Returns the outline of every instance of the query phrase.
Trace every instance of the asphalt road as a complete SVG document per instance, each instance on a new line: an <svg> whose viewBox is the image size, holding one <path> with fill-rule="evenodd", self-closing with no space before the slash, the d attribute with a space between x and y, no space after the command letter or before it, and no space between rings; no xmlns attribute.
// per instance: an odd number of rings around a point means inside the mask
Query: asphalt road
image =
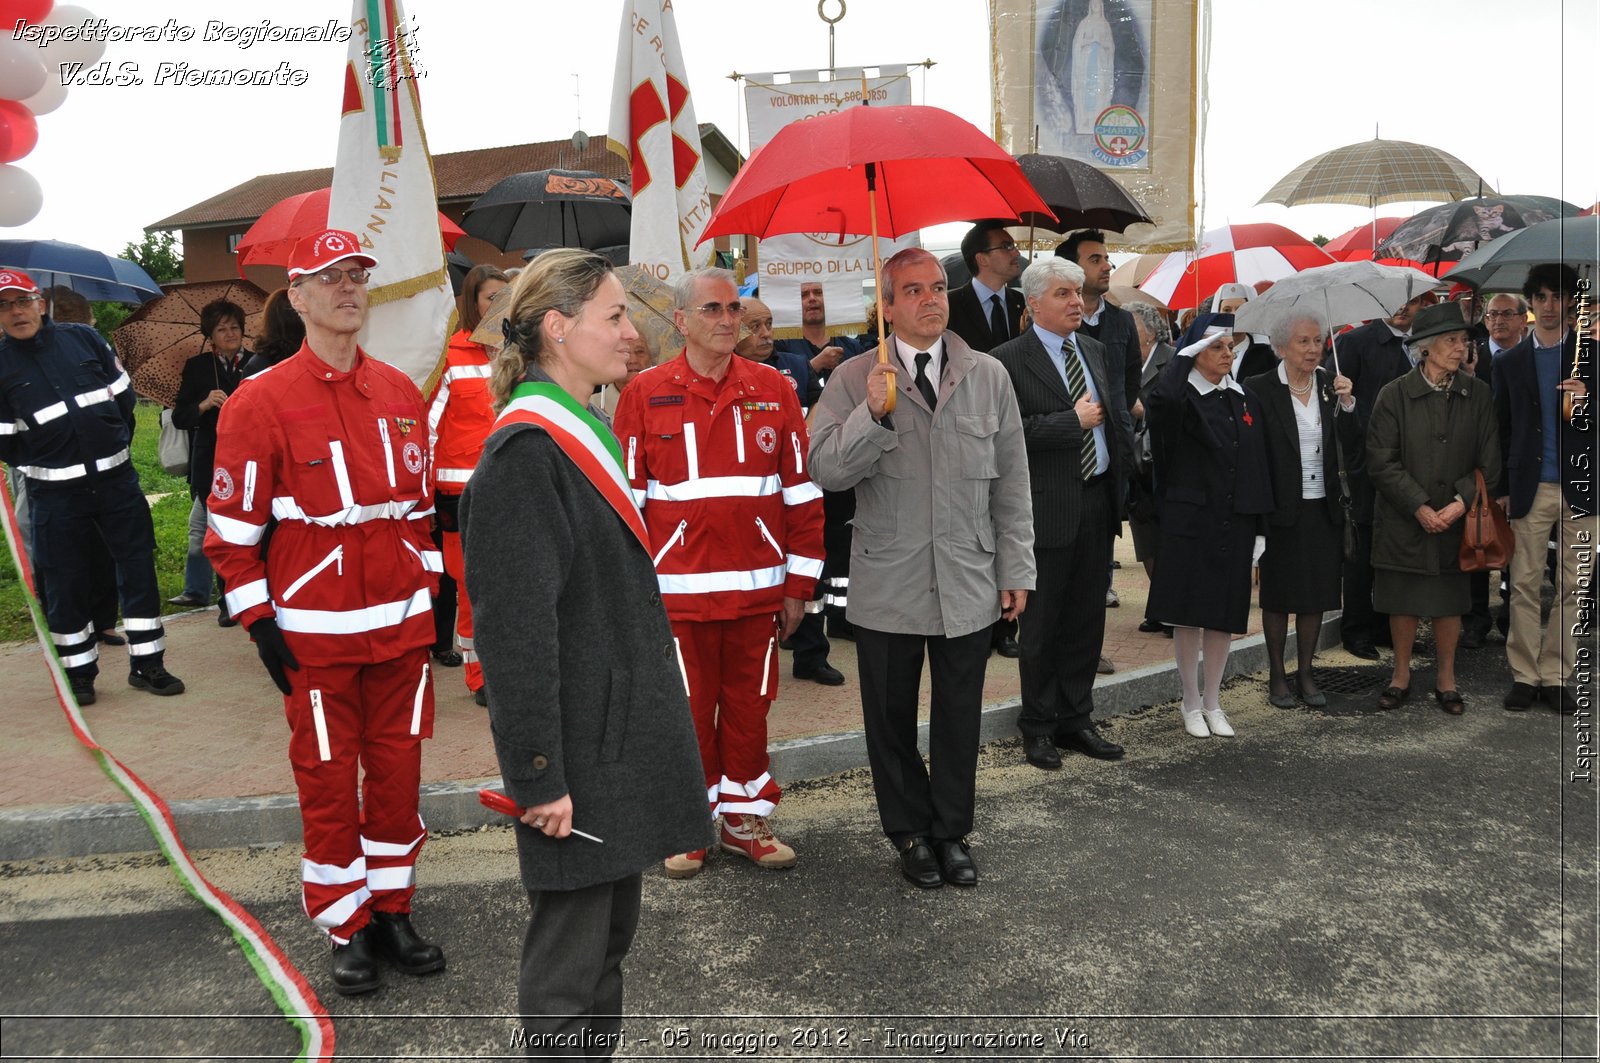
<svg viewBox="0 0 1600 1063"><path fill-rule="evenodd" d="M1596 1058L1596 787L1568 779L1577 751L1572 722L1544 709L1517 715L1498 708L1505 679L1502 646L1462 658L1467 715L1451 719L1422 697L1431 674L1418 671L1416 698L1393 714L1368 710L1371 694L1337 699L1327 712L1269 709L1259 679L1234 680L1225 695L1238 738L1189 740L1170 705L1115 719L1107 732L1131 751L1118 765L1072 757L1058 774L1027 768L1015 740L985 748L974 853L984 878L977 890L919 892L903 882L879 830L864 770L792 787L774 823L802 856L794 872L769 873L724 856L689 883L646 875L642 930L628 962L624 1057L641 1058L1216 1058ZM0 1054L7 1058L293 1058L299 1042L220 924L184 893L157 856L0 864ZM247 906L304 970L335 1017L340 1059L514 1058L515 967L526 914L507 828L431 839L419 864L418 927L448 948L449 971L417 980L394 974L380 992L347 1001L329 990L325 948L298 909L295 848L205 852L201 870Z"/></svg>

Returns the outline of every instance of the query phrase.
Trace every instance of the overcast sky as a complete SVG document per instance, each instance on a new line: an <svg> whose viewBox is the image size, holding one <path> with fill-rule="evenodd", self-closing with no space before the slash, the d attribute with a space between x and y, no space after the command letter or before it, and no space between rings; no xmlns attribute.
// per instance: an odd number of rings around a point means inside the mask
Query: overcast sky
<svg viewBox="0 0 1600 1063"><path fill-rule="evenodd" d="M1455 154L1504 192L1553 195L1586 207L1600 197L1600 143L1594 63L1600 52L1600 7L1591 0L1526 0L1514 5L1482 0L1342 0L1338 3L1214 0L1202 197L1206 226L1249 220L1275 220L1304 233L1334 235L1371 217L1366 208L1254 206L1280 176L1316 153L1374 136L1429 143ZM346 44L237 44L204 40L208 19L246 26L244 11L269 12L273 25L304 25L348 16L348 4L335 0L279 0L271 5L218 4L209 0L89 0L84 6L116 25L172 20L196 31L190 43L112 44L103 58L116 70L134 63L143 86L73 86L61 108L39 119L39 146L19 163L44 185L44 207L35 220L0 235L64 239L115 252L156 221L259 174L333 165ZM427 137L435 153L606 132L621 2L464 4L457 0L406 0L426 76L420 83ZM728 73L826 67L828 40L814 0L680 0L676 9L698 119L715 123L743 148L747 142L737 88ZM935 60L931 71L916 74L915 100L950 109L989 131L988 16L985 0L952 0L914 5L902 0L851 0L836 33L839 66ZM284 63L307 74L302 87L188 87L154 84L161 63L272 69ZM1410 214L1421 205L1397 205L1380 213Z"/></svg>

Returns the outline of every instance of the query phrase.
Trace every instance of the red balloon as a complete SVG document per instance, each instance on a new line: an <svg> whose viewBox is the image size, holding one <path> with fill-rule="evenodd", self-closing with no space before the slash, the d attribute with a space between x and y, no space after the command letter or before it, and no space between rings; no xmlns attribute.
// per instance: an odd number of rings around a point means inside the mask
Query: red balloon
<svg viewBox="0 0 1600 1063"><path fill-rule="evenodd" d="M0 99L0 162L13 162L28 155L37 144L38 134L36 121L32 113L18 101Z"/></svg>
<svg viewBox="0 0 1600 1063"><path fill-rule="evenodd" d="M49 13L53 6L53 0L0 0L0 23L7 28L13 27L18 20L25 20L32 24L40 23Z"/></svg>

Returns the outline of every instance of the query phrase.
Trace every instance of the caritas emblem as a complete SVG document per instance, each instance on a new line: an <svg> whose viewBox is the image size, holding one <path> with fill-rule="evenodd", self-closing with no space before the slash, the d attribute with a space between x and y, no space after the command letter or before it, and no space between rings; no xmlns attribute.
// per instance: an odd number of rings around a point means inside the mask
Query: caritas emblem
<svg viewBox="0 0 1600 1063"><path fill-rule="evenodd" d="M218 500L227 500L233 495L235 488L234 480L225 468L218 466L215 470L212 485L212 492Z"/></svg>
<svg viewBox="0 0 1600 1063"><path fill-rule="evenodd" d="M416 442L407 442L404 446L402 452L403 460L407 469L414 474L418 474L422 471L423 461L421 449Z"/></svg>
<svg viewBox="0 0 1600 1063"><path fill-rule="evenodd" d="M777 434L774 428L770 426L763 426L757 430L755 437L757 444L764 453L771 454L775 452L777 441Z"/></svg>

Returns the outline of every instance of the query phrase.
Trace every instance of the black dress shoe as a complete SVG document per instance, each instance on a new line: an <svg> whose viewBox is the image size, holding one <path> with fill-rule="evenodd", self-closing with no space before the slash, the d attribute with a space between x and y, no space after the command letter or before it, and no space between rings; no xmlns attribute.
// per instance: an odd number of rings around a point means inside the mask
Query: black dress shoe
<svg viewBox="0 0 1600 1063"><path fill-rule="evenodd" d="M473 692L473 696L475 704L481 707L488 707L488 701L487 690L486 685Z"/></svg>
<svg viewBox="0 0 1600 1063"><path fill-rule="evenodd" d="M1483 648L1487 638L1487 630L1474 627L1472 628L1463 628L1459 638L1458 644L1460 648L1474 650Z"/></svg>
<svg viewBox="0 0 1600 1063"><path fill-rule="evenodd" d="M168 604L177 606L198 607L205 607L208 603L205 597L185 592L168 599Z"/></svg>
<svg viewBox="0 0 1600 1063"><path fill-rule="evenodd" d="M1125 750L1121 746L1103 739L1091 726L1078 731L1059 734L1056 738L1056 746L1073 749L1090 757L1103 760L1117 760L1123 758Z"/></svg>
<svg viewBox="0 0 1600 1063"><path fill-rule="evenodd" d="M230 628L238 625L238 620L224 610L218 613L217 623L220 628Z"/></svg>
<svg viewBox="0 0 1600 1063"><path fill-rule="evenodd" d="M994 651L1004 657L1014 659L1020 657L1020 647L1014 636L1007 635L994 642L993 647Z"/></svg>
<svg viewBox="0 0 1600 1063"><path fill-rule="evenodd" d="M827 661L823 661L803 667L797 664L792 671L794 678L811 680L823 685L832 686L844 685L845 677L839 670L832 667Z"/></svg>
<svg viewBox="0 0 1600 1063"><path fill-rule="evenodd" d="M1164 625L1159 622L1147 618L1139 624L1137 630L1142 633L1159 633L1164 631Z"/></svg>
<svg viewBox="0 0 1600 1063"><path fill-rule="evenodd" d="M1568 715L1573 715L1579 711L1578 701L1572 691L1565 686L1555 686L1541 684L1538 689L1538 698L1550 709Z"/></svg>
<svg viewBox="0 0 1600 1063"><path fill-rule="evenodd" d="M1541 690L1530 684L1514 682L1503 700L1503 707L1512 711L1525 711L1531 707L1535 698L1539 696Z"/></svg>
<svg viewBox="0 0 1600 1063"><path fill-rule="evenodd" d="M112 630L97 632L96 638L98 642L103 645L117 647L126 645L126 639Z"/></svg>
<svg viewBox="0 0 1600 1063"><path fill-rule="evenodd" d="M1045 770L1059 770L1062 766L1062 762L1054 743L1048 735L1024 737L1023 746L1027 762L1038 768Z"/></svg>
<svg viewBox="0 0 1600 1063"><path fill-rule="evenodd" d="M331 970L335 990L342 995L354 995L372 991L380 986L382 979L368 936L368 929L364 928L354 933L347 944L334 946L332 951Z"/></svg>
<svg viewBox="0 0 1600 1063"><path fill-rule="evenodd" d="M453 668L462 666L464 659L461 653L452 650L440 651L434 649L431 653L433 660L443 667Z"/></svg>
<svg viewBox="0 0 1600 1063"><path fill-rule="evenodd" d="M1344 646L1345 651L1356 657L1367 660L1377 660L1381 658L1374 644L1362 642L1360 643L1349 643Z"/></svg>
<svg viewBox="0 0 1600 1063"><path fill-rule="evenodd" d="M903 876L914 885L922 889L941 888L943 880L940 863L927 839L922 837L913 837L900 848L900 863Z"/></svg>
<svg viewBox="0 0 1600 1063"><path fill-rule="evenodd" d="M975 887L978 883L978 875L976 865L964 840L941 840L933 843L933 848L943 881L958 887Z"/></svg>
<svg viewBox="0 0 1600 1063"><path fill-rule="evenodd" d="M391 962L405 973L413 975L427 974L443 970L447 964L441 947L422 940L411 925L409 913L390 913L374 911L368 929L377 953Z"/></svg>

